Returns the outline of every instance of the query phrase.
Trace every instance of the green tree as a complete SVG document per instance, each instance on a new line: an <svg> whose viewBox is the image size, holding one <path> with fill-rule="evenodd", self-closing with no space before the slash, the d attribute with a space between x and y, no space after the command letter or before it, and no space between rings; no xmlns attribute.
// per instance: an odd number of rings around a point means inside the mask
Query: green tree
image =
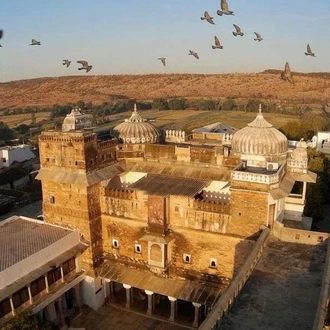
<svg viewBox="0 0 330 330"><path fill-rule="evenodd" d="M304 210L304 214L313 218L314 223L324 219L324 215L325 205L329 204L330 200L330 191L329 187L330 179L329 175L330 163L329 159L322 153L311 148L307 148L308 156L308 165L310 170L317 173L318 176L315 184L308 184L307 188L306 197L306 202Z"/></svg>
<svg viewBox="0 0 330 330"><path fill-rule="evenodd" d="M168 105L169 109L174 110L184 110L186 106L185 102L186 103L184 98L173 98L175 99L171 99L168 101Z"/></svg>
<svg viewBox="0 0 330 330"><path fill-rule="evenodd" d="M0 122L0 140L5 141L7 141L13 138L14 133L13 130L10 129L7 124L1 121Z"/></svg>
<svg viewBox="0 0 330 330"><path fill-rule="evenodd" d="M158 99L154 99L152 103L152 108L154 109L163 110L167 110L169 109L168 104L168 103L165 99L161 98L156 98Z"/></svg>
<svg viewBox="0 0 330 330"><path fill-rule="evenodd" d="M15 128L15 130L18 134L22 134L23 135L28 134L30 130L30 126L25 124L21 124Z"/></svg>
<svg viewBox="0 0 330 330"><path fill-rule="evenodd" d="M258 99L251 99L251 101L250 99L246 105L246 111L251 112L257 112L259 108L259 105L260 103L263 110L265 107L264 103Z"/></svg>
<svg viewBox="0 0 330 330"><path fill-rule="evenodd" d="M83 100L79 100L76 104L76 106L82 110L85 109L85 105L86 106L84 101Z"/></svg>
<svg viewBox="0 0 330 330"><path fill-rule="evenodd" d="M223 103L221 107L221 110L232 110L237 107L237 106L236 102L232 99L231 98L227 98Z"/></svg>
<svg viewBox="0 0 330 330"><path fill-rule="evenodd" d="M34 112L32 112L31 115L31 125L32 125L36 124L36 117Z"/></svg>
<svg viewBox="0 0 330 330"><path fill-rule="evenodd" d="M34 330L38 329L37 327L38 323L34 317L28 312L23 312L19 314L16 317L6 325L4 329L7 330Z"/></svg>

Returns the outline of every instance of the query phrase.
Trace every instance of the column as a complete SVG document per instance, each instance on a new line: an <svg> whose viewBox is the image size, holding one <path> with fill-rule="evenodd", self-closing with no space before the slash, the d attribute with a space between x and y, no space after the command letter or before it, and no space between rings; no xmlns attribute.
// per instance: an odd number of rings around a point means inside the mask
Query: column
<svg viewBox="0 0 330 330"><path fill-rule="evenodd" d="M176 317L177 311L177 299L173 297L169 296L168 297L169 301L170 299L171 308L171 312L169 320L173 322L174 322Z"/></svg>
<svg viewBox="0 0 330 330"><path fill-rule="evenodd" d="M152 315L153 309L153 294L155 294L151 291L145 290L146 295L147 293L148 299L148 306L147 315Z"/></svg>
<svg viewBox="0 0 330 330"><path fill-rule="evenodd" d="M123 286L126 290L126 303L125 307L128 309L130 309L131 305L131 286L127 284L123 284Z"/></svg>
<svg viewBox="0 0 330 330"><path fill-rule="evenodd" d="M113 280L112 282L111 280L109 283L109 298L111 299L115 297L114 284Z"/></svg>
<svg viewBox="0 0 330 330"><path fill-rule="evenodd" d="M307 183L305 182L303 182L303 190L302 197L304 202L305 202L306 196L306 191Z"/></svg>
<svg viewBox="0 0 330 330"><path fill-rule="evenodd" d="M77 274L80 270L80 265L79 258L80 254L76 256L75 259L75 268L76 266L75 270L76 268L76 272Z"/></svg>
<svg viewBox="0 0 330 330"><path fill-rule="evenodd" d="M78 308L79 312L81 312L82 308L80 293L80 283L77 284L77 285L73 287L75 296L76 307Z"/></svg>
<svg viewBox="0 0 330 330"><path fill-rule="evenodd" d="M43 276L45 277L46 292L49 293L49 288L47 274Z"/></svg>
<svg viewBox="0 0 330 330"><path fill-rule="evenodd" d="M61 264L60 268L61 274L61 281L63 284L64 280L64 277L63 268Z"/></svg>
<svg viewBox="0 0 330 330"><path fill-rule="evenodd" d="M194 319L193 323L193 327L198 328L200 319L200 310L201 304L199 303L194 302L192 303L195 309Z"/></svg>
<svg viewBox="0 0 330 330"><path fill-rule="evenodd" d="M16 316L16 314L13 302L12 297L10 297L10 301L11 311L13 316Z"/></svg>
<svg viewBox="0 0 330 330"><path fill-rule="evenodd" d="M62 301L62 296L58 298L57 297L56 301L58 308L58 318L61 324L64 325L65 325L65 320L63 312Z"/></svg>
<svg viewBox="0 0 330 330"><path fill-rule="evenodd" d="M31 306L33 303L33 298L31 292L31 288L29 284L27 287L28 291L29 299Z"/></svg>
<svg viewBox="0 0 330 330"><path fill-rule="evenodd" d="M55 307L54 301L52 302L48 305L46 306L47 318L48 321L55 322L57 318Z"/></svg>

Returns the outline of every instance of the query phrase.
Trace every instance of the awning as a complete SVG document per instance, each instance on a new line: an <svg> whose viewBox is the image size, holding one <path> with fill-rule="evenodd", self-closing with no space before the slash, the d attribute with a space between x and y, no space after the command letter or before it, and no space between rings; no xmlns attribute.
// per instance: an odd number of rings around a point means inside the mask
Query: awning
<svg viewBox="0 0 330 330"><path fill-rule="evenodd" d="M182 300L199 303L205 305L212 306L219 298L223 293L229 284L228 282L222 284L216 283L205 282L201 280L189 280L177 277L173 278L160 277L153 274L148 270L134 268L111 261L107 261L97 269L98 275L106 279L120 283L131 285L132 287L144 290L148 290L161 295L174 297Z"/></svg>
<svg viewBox="0 0 330 330"><path fill-rule="evenodd" d="M87 173L79 172L79 170L75 171L68 171L62 170L58 168L41 168L36 178L39 180L44 180L75 184L79 185L90 186L99 182L110 179L124 171L123 167L119 164L113 164L104 168Z"/></svg>
<svg viewBox="0 0 330 330"><path fill-rule="evenodd" d="M302 182L306 182L315 183L317 178L317 174L313 172L308 170L308 172L306 173L294 173L290 172L289 175L296 181Z"/></svg>

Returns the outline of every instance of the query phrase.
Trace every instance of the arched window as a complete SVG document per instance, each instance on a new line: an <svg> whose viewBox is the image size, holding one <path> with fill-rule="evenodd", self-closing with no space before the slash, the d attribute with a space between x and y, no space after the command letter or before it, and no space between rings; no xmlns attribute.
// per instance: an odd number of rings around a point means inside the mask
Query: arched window
<svg viewBox="0 0 330 330"><path fill-rule="evenodd" d="M152 244L150 248L150 259L154 261L161 262L162 262L162 251L161 247L157 244Z"/></svg>

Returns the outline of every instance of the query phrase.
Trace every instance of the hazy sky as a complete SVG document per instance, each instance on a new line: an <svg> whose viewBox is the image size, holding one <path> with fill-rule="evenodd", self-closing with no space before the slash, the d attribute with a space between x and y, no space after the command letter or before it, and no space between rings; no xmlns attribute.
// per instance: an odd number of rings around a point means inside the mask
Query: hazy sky
<svg viewBox="0 0 330 330"><path fill-rule="evenodd" d="M287 60L293 71L311 72L316 71L330 71L330 0L228 0L230 10L234 11L235 16L219 16L215 13L220 7L220 0L59 0L1 0L0 29L4 29L4 35L0 42L0 81L70 75L86 75L85 71L78 71L77 60L87 60L94 67L87 75L166 73L217 73L240 72L259 72L269 68L282 69ZM217 25L212 25L200 19L206 9L213 18ZM211 50L215 34L219 38L224 48L223 50ZM233 37L233 23L240 26L245 35L241 37ZM304 55L308 42L318 58L312 58ZM264 39L261 43L253 41L254 31L259 32ZM61 63L65 57L73 61L67 70ZM200 57L200 61L188 55L189 49L196 51ZM28 46L33 37L41 42L41 46ZM157 57L167 57L167 66L163 67Z"/></svg>

